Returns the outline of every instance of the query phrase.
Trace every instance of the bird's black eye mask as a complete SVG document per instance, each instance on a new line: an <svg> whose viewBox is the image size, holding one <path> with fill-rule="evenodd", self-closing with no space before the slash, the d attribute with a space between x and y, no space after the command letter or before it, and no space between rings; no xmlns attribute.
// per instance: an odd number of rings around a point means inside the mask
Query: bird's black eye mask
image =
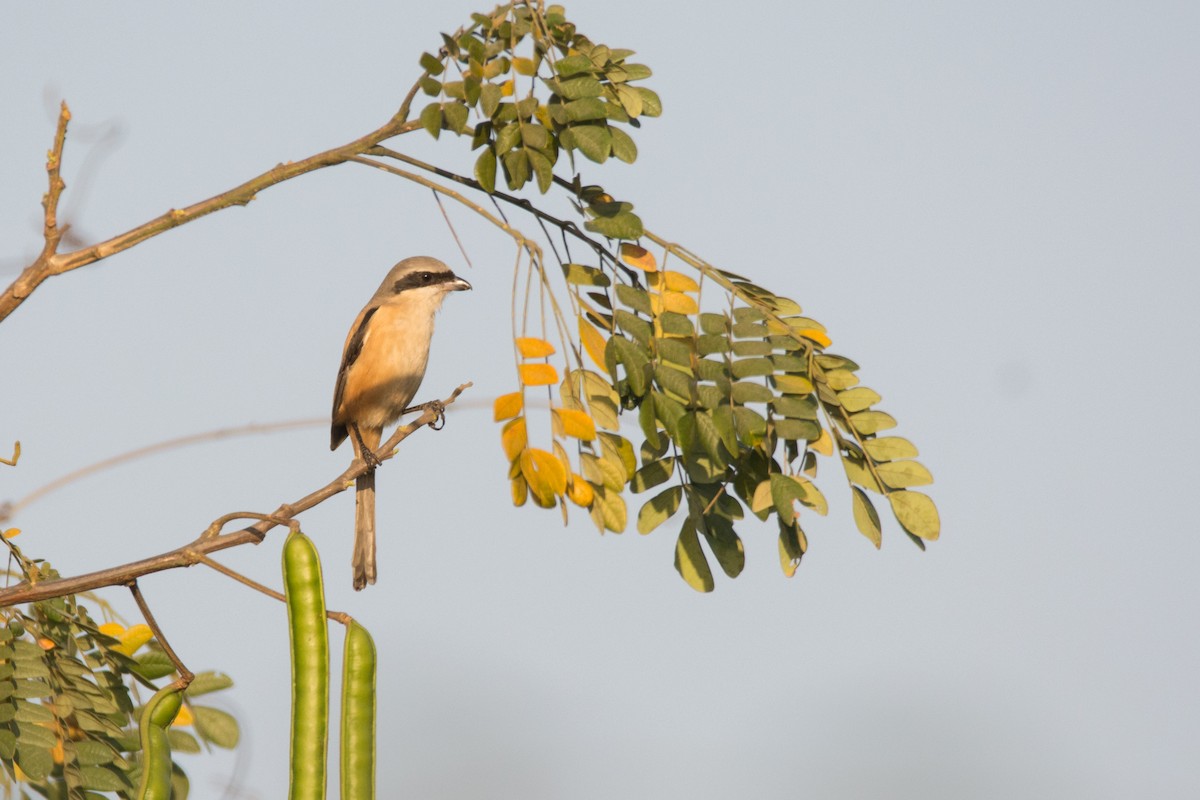
<svg viewBox="0 0 1200 800"><path fill-rule="evenodd" d="M445 283L455 280L456 276L451 272L416 271L406 274L393 284L393 291L397 294L409 289L433 286L438 284Z"/></svg>

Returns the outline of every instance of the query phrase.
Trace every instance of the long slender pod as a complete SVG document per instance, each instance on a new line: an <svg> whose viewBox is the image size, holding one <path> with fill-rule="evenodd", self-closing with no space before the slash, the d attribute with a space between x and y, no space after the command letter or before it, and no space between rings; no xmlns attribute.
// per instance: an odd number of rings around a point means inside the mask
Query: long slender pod
<svg viewBox="0 0 1200 800"><path fill-rule="evenodd" d="M139 800L170 800L171 792L172 758L167 732L182 706L183 690L179 683L172 683L156 693L145 706L139 716L139 734L142 750L142 774L136 796Z"/></svg>
<svg viewBox="0 0 1200 800"><path fill-rule="evenodd" d="M375 796L376 716L376 652L373 640L368 631L353 620L346 628L343 664L341 734L341 800L373 800Z"/></svg>
<svg viewBox="0 0 1200 800"><path fill-rule="evenodd" d="M329 650L322 577L319 556L311 540L297 530L288 535L283 552L283 573L287 601L292 662L292 701L291 756L289 798L293 800L324 800L326 789L326 767L328 738Z"/></svg>

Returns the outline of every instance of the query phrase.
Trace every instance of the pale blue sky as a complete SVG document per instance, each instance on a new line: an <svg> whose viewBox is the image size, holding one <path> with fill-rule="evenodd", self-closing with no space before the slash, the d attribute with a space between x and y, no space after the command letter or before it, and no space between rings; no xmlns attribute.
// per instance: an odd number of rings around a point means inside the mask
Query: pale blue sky
<svg viewBox="0 0 1200 800"><path fill-rule="evenodd" d="M1200 445L1187 405L1200 389L1192 344L1200 236L1200 11L1194 3L768 3L688 8L579 0L567 12L594 40L638 50L666 109L640 131L638 164L587 165L585 175L635 203L650 228L795 299L830 329L836 351L855 358L934 473L945 538L920 555L890 523L879 554L854 530L843 480L830 464L822 478L833 512L808 524L811 552L792 581L779 574L772 530L746 526L747 571L700 597L674 575L672 531L599 537L587 521L509 506L497 428L484 409L456 411L442 433L419 433L379 475L380 584L361 595L349 591L351 496L338 497L302 519L324 554L331 605L360 617L380 644L381 782L387 796L446 798L1124 797L1196 795L1200 715L1193 457ZM389 266L405 254L431 253L462 269L477 289L446 303L423 395L440 396L470 378L479 404L513 388L507 318L512 252L508 241L454 212L475 267L467 270L427 191L350 164L265 191L250 207L223 212L48 284L0 327L0 441L23 440L21 467L0 471L0 500L17 498L74 467L169 437L246 423L326 416L344 331ZM80 233L97 240L226 189L272 165L351 140L387 120L415 76L417 56L481 7L451 3L289 4L285 13L239 3L101 5L76 2L0 9L0 279L8 282L39 247L44 158L59 97L73 108L65 203ZM174 548L232 508L270 509L331 479L350 456L328 451L326 428L198 446L108 472L32 506L18 518L24 548L71 574ZM144 591L189 665L229 671L238 683L228 700L245 727L243 758L192 759L194 797L278 798L285 774L288 683L284 609L199 568L144 580ZM277 585L278 535L224 557L230 565ZM397 145L469 170L468 142L411 135ZM82 186L78 172L98 133L116 128L121 138Z"/></svg>

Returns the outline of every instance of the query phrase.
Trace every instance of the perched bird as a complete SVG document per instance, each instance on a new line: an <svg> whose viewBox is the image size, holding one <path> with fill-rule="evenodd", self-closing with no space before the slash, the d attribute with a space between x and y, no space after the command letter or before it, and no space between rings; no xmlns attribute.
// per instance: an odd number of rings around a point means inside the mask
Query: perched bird
<svg viewBox="0 0 1200 800"><path fill-rule="evenodd" d="M396 421L413 400L426 371L435 315L448 292L473 288L438 259L418 255L400 261L389 272L377 291L358 315L348 333L334 391L331 430L331 451L349 437L356 455L371 467L356 479L356 519L353 558L353 584L356 591L376 582L375 509L375 468L380 462L375 450L380 444L383 428Z"/></svg>

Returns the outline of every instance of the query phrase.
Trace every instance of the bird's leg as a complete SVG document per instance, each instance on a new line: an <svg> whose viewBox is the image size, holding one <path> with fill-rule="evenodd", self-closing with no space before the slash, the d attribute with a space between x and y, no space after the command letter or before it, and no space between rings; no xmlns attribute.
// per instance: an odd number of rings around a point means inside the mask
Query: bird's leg
<svg viewBox="0 0 1200 800"><path fill-rule="evenodd" d="M379 458L365 443L362 437L357 424L352 422L350 428L354 435L359 445L359 449L362 459L367 466L372 470L378 467L383 462Z"/></svg>
<svg viewBox="0 0 1200 800"><path fill-rule="evenodd" d="M445 404L440 400L433 400L418 405L406 408L403 413L407 414L411 412L431 410L436 414L436 420L428 426L434 430L439 430L443 428L445 423Z"/></svg>

